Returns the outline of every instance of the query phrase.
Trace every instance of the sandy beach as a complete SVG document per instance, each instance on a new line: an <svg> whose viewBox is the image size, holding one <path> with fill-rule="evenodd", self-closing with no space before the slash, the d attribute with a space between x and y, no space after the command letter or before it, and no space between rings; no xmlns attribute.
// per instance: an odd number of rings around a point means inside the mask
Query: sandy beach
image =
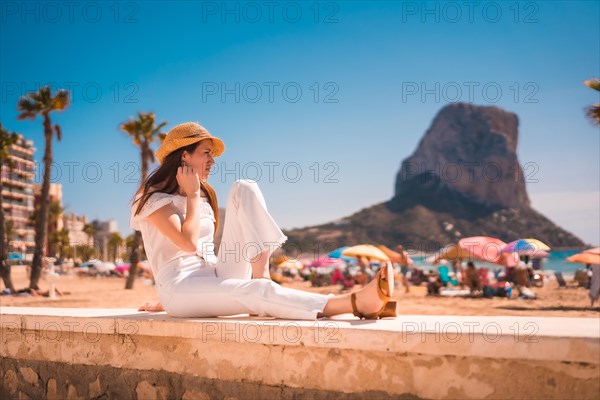
<svg viewBox="0 0 600 400"><path fill-rule="evenodd" d="M533 300L520 300L514 292L512 299L500 298L485 299L481 298L452 298L427 296L425 286L411 287L410 293L404 293L404 289L401 285L395 289L394 297L398 299L398 312L407 315L447 315L532 316L555 317L579 317L600 318L600 306L590 307L587 289L574 287L571 283L568 288L559 288L555 280L549 280L543 288L534 288L539 299ZM54 299L41 296L0 296L0 306L57 307L124 308L136 308L146 302L158 302L158 295L154 286L148 285L140 277L135 283L133 290L124 290L125 278L109 277L81 277L74 275L61 275L56 286L62 291L69 293ZM320 287L312 287L309 281L289 281L282 284L287 287L321 293L342 293L340 285ZM24 267L12 267L12 277L17 289L26 287L28 283ZM48 282L43 275L39 285L42 290L48 289Z"/></svg>

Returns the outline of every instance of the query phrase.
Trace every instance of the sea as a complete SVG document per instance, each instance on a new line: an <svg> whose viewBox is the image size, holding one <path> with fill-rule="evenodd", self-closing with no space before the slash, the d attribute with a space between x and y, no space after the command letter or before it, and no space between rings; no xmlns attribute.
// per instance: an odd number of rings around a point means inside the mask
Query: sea
<svg viewBox="0 0 600 400"><path fill-rule="evenodd" d="M550 251L548 257L544 259L543 268L546 271L552 271L561 272L566 275L573 275L577 269L585 269L585 264L567 262L567 258L582 251L581 249L576 249L574 250L564 250ZM425 261L426 256L410 256L414 260L416 268L429 269L433 269L433 266ZM490 263L478 261L474 261L476 267L487 267L491 270L496 269L502 269L503 267Z"/></svg>

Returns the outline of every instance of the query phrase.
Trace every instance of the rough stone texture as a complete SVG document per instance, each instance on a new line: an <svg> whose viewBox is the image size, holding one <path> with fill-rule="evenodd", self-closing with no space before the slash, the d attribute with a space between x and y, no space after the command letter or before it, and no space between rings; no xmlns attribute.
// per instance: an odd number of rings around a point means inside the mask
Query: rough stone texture
<svg viewBox="0 0 600 400"><path fill-rule="evenodd" d="M525 176L516 152L518 137L518 119L516 115L496 107L458 103L445 106L435 118L412 155L403 161L395 182L395 195L389 200L363 209L339 221L284 232L289 238L284 247L294 254L300 249L308 251L324 243L333 250L338 247L363 243L381 243L393 248L402 243L405 248L433 252L450 243L456 243L460 238L474 236L492 236L508 242L519 238L534 237L554 247L583 247L582 240L561 228L531 207L524 180L536 179L534 165L528 165Z"/></svg>
<svg viewBox="0 0 600 400"><path fill-rule="evenodd" d="M31 385L35 386L35 387L39 385L38 380L40 379L39 378L36 372L30 368L26 367L19 368L22 377L25 381Z"/></svg>
<svg viewBox="0 0 600 400"><path fill-rule="evenodd" d="M49 378L47 383L46 392L46 398L49 400L59 400L63 398L58 394L57 381L57 380L53 378Z"/></svg>
<svg viewBox="0 0 600 400"><path fill-rule="evenodd" d="M163 313L151 314L139 313L132 309L47 309L28 307L5 307L0 310L2 320L0 334L0 398L158 398L180 399L207 396L211 398L470 398L508 399L513 398L596 398L600 390L600 328L596 319L578 318L423 316L406 316L376 322L339 319L324 321L295 321L249 318L245 316L197 319L173 318ZM23 371L31 377L24 380Z"/></svg>
<svg viewBox="0 0 600 400"><path fill-rule="evenodd" d="M309 399L322 400L334 398L344 400L371 398L376 399L419 399L413 395L394 396L378 391L359 393L347 393L287 387L283 385L275 386L252 382L234 382L190 376L159 370L137 370L121 368L114 368L109 365L97 366L78 364L73 365L40 361L18 360L3 357L0 363L6 369L5 378L21 366L26 365L33 369L42 371L42 380L48 382L46 390L32 387L23 382L9 387L5 385L0 386L0 398L5 399L29 398L38 399L65 399L75 395L74 389L78 390L80 398L103 400L137 399L142 400L157 399L207 400L216 398L245 399ZM57 386L57 379L73 382L67 386ZM99 391L93 391L88 389L94 382L98 382ZM86 377L82 379L78 375Z"/></svg>
<svg viewBox="0 0 600 400"><path fill-rule="evenodd" d="M97 377L97 379L93 382L88 384L88 394L90 398L96 398L101 396L102 394L99 377Z"/></svg>
<svg viewBox="0 0 600 400"><path fill-rule="evenodd" d="M3 384L2 385L3 388L10 393L15 393L17 392L18 384L18 379L15 370L6 370L3 368L4 373L2 379Z"/></svg>
<svg viewBox="0 0 600 400"><path fill-rule="evenodd" d="M158 386L149 382L145 380L138 383L136 387L136 398L140 399L155 400L165 400L169 398L170 391L168 387L162 386Z"/></svg>
<svg viewBox="0 0 600 400"><path fill-rule="evenodd" d="M66 398L70 400L83 400L83 397L78 396L77 388L72 384L69 384L68 387L67 392L67 396ZM144 397L140 397L138 398L142 398Z"/></svg>

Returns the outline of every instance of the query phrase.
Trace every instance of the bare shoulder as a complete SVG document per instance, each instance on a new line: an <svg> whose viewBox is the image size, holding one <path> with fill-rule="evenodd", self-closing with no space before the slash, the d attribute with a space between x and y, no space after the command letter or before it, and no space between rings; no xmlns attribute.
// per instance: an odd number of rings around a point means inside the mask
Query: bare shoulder
<svg viewBox="0 0 600 400"><path fill-rule="evenodd" d="M163 189L156 187L158 186L152 186L148 188L148 190L147 192L143 186L141 188L140 187L136 193L136 196L140 195L144 193L160 194L164 195L168 195L168 193L160 191Z"/></svg>

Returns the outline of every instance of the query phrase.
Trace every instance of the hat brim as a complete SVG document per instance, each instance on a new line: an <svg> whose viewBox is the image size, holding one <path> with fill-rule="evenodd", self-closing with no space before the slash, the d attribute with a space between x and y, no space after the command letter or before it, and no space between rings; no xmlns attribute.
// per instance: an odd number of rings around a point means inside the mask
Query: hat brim
<svg viewBox="0 0 600 400"><path fill-rule="evenodd" d="M179 148L187 146L205 140L211 140L213 147L213 157L218 157L222 155L225 149L224 142L219 138L212 136L211 137L199 138L186 138L178 139L171 141L167 143L163 143L157 150L155 154L157 160L162 164L168 155Z"/></svg>

